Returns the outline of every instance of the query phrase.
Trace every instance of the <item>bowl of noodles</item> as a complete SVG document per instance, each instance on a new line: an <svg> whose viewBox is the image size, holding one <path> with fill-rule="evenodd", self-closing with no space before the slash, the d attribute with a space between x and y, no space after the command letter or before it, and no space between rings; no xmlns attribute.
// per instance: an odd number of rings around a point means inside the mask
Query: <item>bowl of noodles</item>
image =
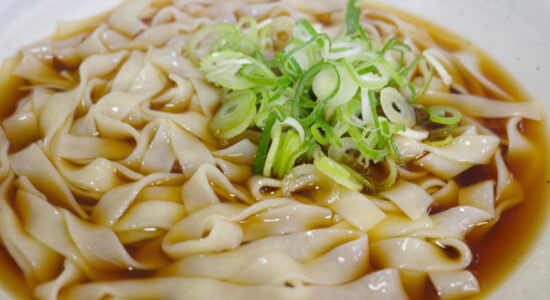
<svg viewBox="0 0 550 300"><path fill-rule="evenodd" d="M469 6L451 1L296 1L233 1L152 0L123 2L116 6L108 1L8 3L1 12L0 35L5 42L0 83L0 299L502 299L545 299L550 245L544 241L547 234L548 167L544 78L550 77L550 59L542 58L550 47L543 34L549 27L542 1L528 8L494 2Z"/></svg>

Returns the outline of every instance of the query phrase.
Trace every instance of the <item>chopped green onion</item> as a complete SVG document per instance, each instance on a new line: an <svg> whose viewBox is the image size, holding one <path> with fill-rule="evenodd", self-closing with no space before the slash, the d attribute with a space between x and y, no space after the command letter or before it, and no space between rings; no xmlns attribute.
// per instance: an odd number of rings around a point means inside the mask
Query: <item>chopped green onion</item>
<svg viewBox="0 0 550 300"><path fill-rule="evenodd" d="M390 79L390 75L373 54L361 53L344 59L345 66L354 81L360 86L372 90L377 90L386 86Z"/></svg>
<svg viewBox="0 0 550 300"><path fill-rule="evenodd" d="M439 127L435 129L431 129L429 132L430 136L435 137L445 136L451 134L457 127L458 129L458 124L456 122L455 124L447 125Z"/></svg>
<svg viewBox="0 0 550 300"><path fill-rule="evenodd" d="M270 137L271 137L271 132L275 123L276 118L274 114L270 114L263 129L259 144L258 145L258 149L256 153L253 170L255 174L259 174L263 173L264 167L266 160Z"/></svg>
<svg viewBox="0 0 550 300"><path fill-rule="evenodd" d="M191 61L198 65L201 60L209 54L213 45L208 45L208 36L213 34L219 37L230 34L237 34L239 33L237 29L234 25L225 23L219 23L211 26L204 27L195 33L191 39L188 48L189 57ZM201 45L201 42L206 42L206 45ZM202 49L204 48L209 50Z"/></svg>
<svg viewBox="0 0 550 300"><path fill-rule="evenodd" d="M393 37L389 39L380 51L381 54L384 54L391 46L396 40L395 36L393 36Z"/></svg>
<svg viewBox="0 0 550 300"><path fill-rule="evenodd" d="M345 23L346 21L346 34L350 34L354 33L359 25L359 21L361 12L361 9L356 5L356 1L354 0L350 0L347 5Z"/></svg>
<svg viewBox="0 0 550 300"><path fill-rule="evenodd" d="M290 126L294 128L294 129L299 135L301 143L303 143L305 140L305 133L304 129L299 122L295 119L291 117L286 117L282 122L281 124L285 124Z"/></svg>
<svg viewBox="0 0 550 300"><path fill-rule="evenodd" d="M388 169L388 176L383 180L375 184L377 188L377 189L381 190L386 189L392 186L396 182L398 173L396 162L392 159L388 157L383 161Z"/></svg>
<svg viewBox="0 0 550 300"><path fill-rule="evenodd" d="M281 60L283 70L293 76L300 76L310 68L324 60L328 55L330 47L330 39L327 34L321 33L314 36L306 42L294 48L284 55Z"/></svg>
<svg viewBox="0 0 550 300"><path fill-rule="evenodd" d="M318 34L318 33L315 29L311 24L310 22L305 19L300 19L296 22L293 33L293 37L300 41L301 42L305 42L309 40L314 36Z"/></svg>
<svg viewBox="0 0 550 300"><path fill-rule="evenodd" d="M259 50L271 50L273 47L274 43L272 39L271 38L272 33L271 26L265 26L260 29L259 40Z"/></svg>
<svg viewBox="0 0 550 300"><path fill-rule="evenodd" d="M277 155L279 148L281 138L282 130L281 126L277 126L280 124L276 124L271 132L271 144L268 151L264 166L263 167L263 175L266 176L270 176L273 164Z"/></svg>
<svg viewBox="0 0 550 300"><path fill-rule="evenodd" d="M257 85L270 86L275 86L288 85L291 81L290 76L286 75L278 77L270 70L263 64L251 64L243 66L239 73L243 78L252 83Z"/></svg>
<svg viewBox="0 0 550 300"><path fill-rule="evenodd" d="M238 73L243 65L253 64L257 65L261 63L255 59L238 52L228 50L224 50L219 52L215 52L204 58L200 63L201 68L204 72L208 81L215 82L219 85L229 89L238 90L253 88L255 84L239 76Z"/></svg>
<svg viewBox="0 0 550 300"><path fill-rule="evenodd" d="M316 134L320 135L320 133L318 130L319 126L324 132L326 137L327 144L332 144L336 145L340 148L342 146L340 141L337 135L334 131L332 127L321 119L317 119L315 123L311 126L312 133L317 140ZM325 139L321 138L320 141L324 140ZM323 142L319 142L319 144L322 144Z"/></svg>
<svg viewBox="0 0 550 300"><path fill-rule="evenodd" d="M329 145L329 141L325 138L319 130L320 127L318 123L314 123L310 129L311 133L315 139L317 143L324 146Z"/></svg>
<svg viewBox="0 0 550 300"><path fill-rule="evenodd" d="M330 86L330 82L327 81L331 80L334 84L334 85L338 85L338 90L336 90L335 94L331 96L329 94L330 100L326 105L324 109L325 113L325 119L329 120L333 116L335 112L338 107L345 104L349 101L355 96L358 89L358 85L352 80L351 76L342 63L336 63L336 62L332 64L336 67L334 74L338 77L327 78L319 78L318 84L325 84L326 86ZM320 77L320 74L315 78ZM321 97L322 100L326 98Z"/></svg>
<svg viewBox="0 0 550 300"><path fill-rule="evenodd" d="M458 110L452 107L446 106L430 106L426 108L427 113L428 111L430 121L440 124L446 125L450 125L459 123L461 119L462 115Z"/></svg>
<svg viewBox="0 0 550 300"><path fill-rule="evenodd" d="M187 49L190 60L204 72L206 80L221 88L223 97L222 104L210 122L210 130L220 139L234 141L245 131L261 133L253 169L254 173L283 178L295 165L312 162L319 170L347 188L359 191L366 187L370 191L382 190L394 184L397 177L397 165L403 162L393 138L394 134L417 126L426 128L429 132L428 144L438 146L452 141L452 131L456 129L462 116L455 108L437 106L427 107L412 103L425 93L435 70L448 83L450 77L436 59L437 51L425 51L408 65L404 64L404 56L413 53L408 45L394 37L382 45L378 38L369 36L360 25L361 9L354 0L349 0L345 17L345 33L333 39L305 19L300 19L294 25L289 45L276 44L272 34L279 30L280 22L269 18L259 23L252 17L241 17L236 25L222 23L204 27L193 35ZM420 91L409 79L410 72L424 59L430 70L423 79L424 85ZM290 31L292 24L285 24L285 30ZM274 53L275 46L285 48ZM381 175L376 168L385 168Z"/></svg>
<svg viewBox="0 0 550 300"><path fill-rule="evenodd" d="M312 83L312 90L315 95L318 99L324 99L329 97L334 94L334 91L338 89L339 75L337 70L333 68L322 68L314 77Z"/></svg>
<svg viewBox="0 0 550 300"><path fill-rule="evenodd" d="M281 178L289 172L294 165L296 160L301 153L300 152L302 144L299 134L294 130L287 130L285 135L281 137L281 141L279 145L276 153L276 157L273 163L273 174L278 177Z"/></svg>
<svg viewBox="0 0 550 300"><path fill-rule="evenodd" d="M376 186L366 178L360 174L352 168L344 164L341 165L351 174L353 178L359 182L364 186L372 190L376 190Z"/></svg>
<svg viewBox="0 0 550 300"><path fill-rule="evenodd" d="M362 188L362 184L356 180L348 170L342 165L333 160L326 156L320 156L315 159L314 162L315 167L324 174L328 176L338 183L353 191L360 191Z"/></svg>
<svg viewBox="0 0 550 300"><path fill-rule="evenodd" d="M425 79L424 85L420 93L416 98L416 99L420 98L425 94L429 87L434 74L434 69L432 65L430 63L429 66L429 72L428 79ZM420 56L419 58L425 58L424 56Z"/></svg>
<svg viewBox="0 0 550 300"><path fill-rule="evenodd" d="M311 86L311 82L318 73L325 68L335 69L334 65L327 63L320 63L310 68L298 81L297 80L295 95L294 99L292 103L292 114L301 122L304 127L308 127L312 124L318 119L322 118L321 115L327 102L337 93L339 86L339 77L337 77L337 81L336 88L325 98L321 99L317 99L318 104L317 104L312 112L305 118L301 118L302 113L301 110L301 101L303 93Z"/></svg>
<svg viewBox="0 0 550 300"><path fill-rule="evenodd" d="M414 126L416 122L416 118L414 109L396 89L391 87L387 87L382 90L380 95L382 108L387 118L393 123L398 124L402 124L408 127Z"/></svg>
<svg viewBox="0 0 550 300"><path fill-rule="evenodd" d="M256 113L256 106L255 108L256 96L251 90L242 90L240 91L235 91L229 95L229 100L220 107L210 122L210 128L214 134L216 136L223 139L229 139L243 132L250 124L254 118Z"/></svg>
<svg viewBox="0 0 550 300"><path fill-rule="evenodd" d="M368 91L368 97L370 104L371 110L371 114L373 118L377 136L378 138L378 146L381 147L384 145L385 140L382 135L380 127L381 127L380 123L379 122L378 114L376 110L378 103L375 96L374 91Z"/></svg>
<svg viewBox="0 0 550 300"><path fill-rule="evenodd" d="M253 44L257 44L258 40L258 26L257 22L255 18L248 16L247 16L240 18L237 24L237 29L244 33L244 34L247 38ZM248 24L248 28L244 30L242 29Z"/></svg>
<svg viewBox="0 0 550 300"><path fill-rule="evenodd" d="M396 144L394 140L392 139L391 138L388 142L390 146L390 150L389 154L393 159L395 161L399 163L400 164L404 164L404 162L399 152Z"/></svg>
<svg viewBox="0 0 550 300"><path fill-rule="evenodd" d="M433 68L437 71L441 78L443 83L447 86L451 86L453 80L451 76L446 70L442 64L435 58L434 54L438 51L434 49L428 49L423 52L423 55Z"/></svg>
<svg viewBox="0 0 550 300"><path fill-rule="evenodd" d="M404 78L391 66L389 62L388 62L383 59L379 58L378 62L391 77L396 82L399 87L405 87L408 81L406 78Z"/></svg>
<svg viewBox="0 0 550 300"><path fill-rule="evenodd" d="M426 144L432 146L437 146L437 147L445 145L451 143L453 139L453 137L450 133L449 135L446 135L444 139L439 138L435 139L430 139L423 142Z"/></svg>
<svg viewBox="0 0 550 300"><path fill-rule="evenodd" d="M365 88L361 88L361 108L362 118L365 123L371 123L375 120L373 115L377 113L376 112L375 109L373 112L373 108L377 107L376 106L376 101L373 102L375 103L371 103L369 95L369 90Z"/></svg>

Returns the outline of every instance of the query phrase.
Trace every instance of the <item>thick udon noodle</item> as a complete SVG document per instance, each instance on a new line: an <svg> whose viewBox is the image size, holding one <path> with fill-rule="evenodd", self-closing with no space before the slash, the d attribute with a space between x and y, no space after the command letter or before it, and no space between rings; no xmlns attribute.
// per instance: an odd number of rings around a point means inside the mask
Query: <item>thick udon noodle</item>
<svg viewBox="0 0 550 300"><path fill-rule="evenodd" d="M441 73L436 72L427 94L419 101L424 104L443 104L458 107L465 116L453 143L439 148L422 143L424 132L409 131L394 137L407 166L400 167L398 184L374 196L348 191L309 165L298 166L282 180L251 175L251 169L257 145L254 136L223 147L208 131L208 121L220 103L220 90L205 82L202 73L186 58L186 46L192 33L202 26L222 21L235 22L237 17L251 15L261 20L272 17L275 50L284 46L292 31L294 19L307 18L333 35L341 30L343 2L324 1L319 4L295 0L272 3L211 3L183 1L172 3L127 2L103 21L60 23L58 37L23 49L20 57L7 63L15 75L28 81L21 87L29 93L17 103L16 111L2 123L0 134L0 240L23 273L27 285L38 299L365 299L423 298L425 283L429 279L441 298L463 297L479 292L479 283L467 268L474 258L464 236L480 223L488 231L503 211L523 200L523 190L504 163L536 153L533 145L517 127L524 119L541 120L539 107L535 103L496 102L487 98L511 100L511 96L482 75L472 52L453 53L438 45L426 32L382 11L367 9L362 19L364 29L383 43L395 35L417 53L429 48L453 79L450 87ZM497 176L462 188L452 178L477 164L493 165ZM506 132L498 136L484 126L480 118L507 118ZM422 63L409 76L421 86L429 71ZM430 213L430 207L446 208L436 213Z"/></svg>

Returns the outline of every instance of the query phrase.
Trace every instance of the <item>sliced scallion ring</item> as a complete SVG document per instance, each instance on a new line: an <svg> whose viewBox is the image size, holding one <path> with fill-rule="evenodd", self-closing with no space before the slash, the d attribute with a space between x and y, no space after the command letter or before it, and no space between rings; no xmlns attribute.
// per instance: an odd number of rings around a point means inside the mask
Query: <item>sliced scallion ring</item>
<svg viewBox="0 0 550 300"><path fill-rule="evenodd" d="M243 65L254 64L261 64L260 62L253 58L238 52L227 50L215 52L203 59L200 63L201 68L205 73L207 79L229 89L238 90L253 88L255 84L243 78L238 74Z"/></svg>
<svg viewBox="0 0 550 300"><path fill-rule="evenodd" d="M271 133L276 120L275 114L270 114L267 119L258 145L258 149L256 153L256 158L255 158L253 170L255 174L262 174L264 170L264 167L266 163L266 159L268 154L269 142L271 137Z"/></svg>
<svg viewBox="0 0 550 300"><path fill-rule="evenodd" d="M344 64L352 78L359 86L372 90L378 90L386 86L390 79L390 75L386 70L384 66L380 64L380 63L375 55L367 52L344 58Z"/></svg>
<svg viewBox="0 0 550 300"><path fill-rule="evenodd" d="M430 106L425 109L429 115L430 121L440 124L446 125L450 125L457 124L460 122L462 115L458 110L452 107L448 106Z"/></svg>
<svg viewBox="0 0 550 300"><path fill-rule="evenodd" d="M312 83L312 90L315 95L318 99L324 99L331 96L331 95L338 87L339 75L336 69L332 68L322 68L314 77Z"/></svg>
<svg viewBox="0 0 550 300"><path fill-rule="evenodd" d="M360 174L352 168L344 164L341 165L348 170L353 177L355 179L366 187L372 190L376 190L376 186L372 183L366 178Z"/></svg>
<svg viewBox="0 0 550 300"><path fill-rule="evenodd" d="M275 161L277 155L279 151L279 145L281 141L281 136L282 130L280 124L276 123L273 127L271 131L271 144L269 147L263 168L263 176L270 176L272 172L272 167Z"/></svg>
<svg viewBox="0 0 550 300"><path fill-rule="evenodd" d="M211 52L213 46L219 37L229 34L238 34L239 32L237 28L234 25L226 23L219 23L214 25L208 26L201 29L194 34L189 43L188 50L190 60L197 65L199 65L200 61L205 57Z"/></svg>
<svg viewBox="0 0 550 300"><path fill-rule="evenodd" d="M376 187L378 190L382 190L386 189L390 187L396 182L398 174L397 166L395 161L389 157L386 157L384 161L383 162L388 169L388 173L387 177L380 181L374 183Z"/></svg>
<svg viewBox="0 0 550 300"><path fill-rule="evenodd" d="M319 156L314 159L314 164L316 168L324 174L328 176L338 183L353 191L359 191L363 189L363 185L355 179L349 171L342 165L333 160L328 157L323 155L324 156Z"/></svg>
<svg viewBox="0 0 550 300"><path fill-rule="evenodd" d="M327 80L332 80L334 85L338 84L338 88L335 94L331 96L325 107L325 119L330 120L334 114L337 107L343 105L352 99L355 95L359 87L353 80L343 64L336 62L334 64L336 68L335 72L332 74L336 74L338 78L333 77L331 78L325 78L319 81L325 81L326 86L333 87Z"/></svg>
<svg viewBox="0 0 550 300"><path fill-rule="evenodd" d="M245 17L240 18L238 24L237 22L237 26L238 30L242 31L247 38L250 42L253 45L257 44L258 40L258 26L257 22L255 18L249 16L245 16ZM248 26L249 27L243 30L244 26Z"/></svg>
<svg viewBox="0 0 550 300"><path fill-rule="evenodd" d="M302 98L304 91L308 90L311 85L313 80L317 74L325 68L333 69L337 73L335 66L329 63L324 63L322 62L312 67L297 81L295 94L293 102L292 101L291 111L295 118L301 122L304 127L309 127L318 119L322 118L321 115L327 102L337 93L340 84L338 76L336 77L338 81L336 87L327 98L321 99L317 99L318 104L314 108L312 112L307 117L301 118Z"/></svg>
<svg viewBox="0 0 550 300"><path fill-rule="evenodd" d="M361 8L358 7L355 0L352 0L348 2L346 10L346 19L345 17L346 25L346 32L347 34L351 34L355 32L360 25L359 22L361 12Z"/></svg>
<svg viewBox="0 0 550 300"><path fill-rule="evenodd" d="M319 124L316 123L312 125L310 129L311 133L315 139L317 143L324 146L329 145L329 142L323 135L320 131L319 128L320 128Z"/></svg>
<svg viewBox="0 0 550 300"><path fill-rule="evenodd" d="M293 32L293 37L302 42L305 42L309 40L318 33L315 29L311 24L310 22L305 19L299 19L296 23Z"/></svg>
<svg viewBox="0 0 550 300"><path fill-rule="evenodd" d="M383 88L380 94L380 100L382 108L386 116L392 123L399 124L403 124L408 127L413 127L416 122L416 117L415 112L413 108L406 100L395 88L391 87Z"/></svg>
<svg viewBox="0 0 550 300"><path fill-rule="evenodd" d="M241 69L239 73L243 78L252 83L256 85L269 86L274 86L287 85L292 81L288 75L285 75L278 77L270 70L266 66L262 64L250 64L245 66Z"/></svg>
<svg viewBox="0 0 550 300"><path fill-rule="evenodd" d="M251 90L243 90L239 91L236 91L231 94L228 101L223 104L218 110L210 122L210 128L214 134L216 136L223 139L229 139L241 133L248 128L255 116L256 112L255 101L256 103L256 96Z"/></svg>
<svg viewBox="0 0 550 300"><path fill-rule="evenodd" d="M217 41L213 47L213 50L217 51L226 50L230 50L237 51L241 50L241 44L245 41L241 38L239 34L232 34L228 33L221 36Z"/></svg>
<svg viewBox="0 0 550 300"><path fill-rule="evenodd" d="M433 137L444 136L451 134L452 132L458 128L458 124L456 123L454 124L447 125L440 127L436 128L429 131L429 135Z"/></svg>
<svg viewBox="0 0 550 300"><path fill-rule="evenodd" d="M286 173L288 173L293 166L298 156L299 156L302 144L299 134L295 130L291 129L285 132L286 134L281 136L281 142L278 146L275 160L273 162L273 174L281 179Z"/></svg>
<svg viewBox="0 0 550 300"><path fill-rule="evenodd" d="M294 48L285 54L282 58L282 68L288 73L293 76L301 76L302 74L313 66L325 60L328 55L330 47L330 39L327 34L321 33L314 36L306 42Z"/></svg>
<svg viewBox="0 0 550 300"><path fill-rule="evenodd" d="M444 137L446 138L437 138L431 139L424 141L425 144L438 147L446 145L452 142L453 138L454 137L450 134L449 134Z"/></svg>

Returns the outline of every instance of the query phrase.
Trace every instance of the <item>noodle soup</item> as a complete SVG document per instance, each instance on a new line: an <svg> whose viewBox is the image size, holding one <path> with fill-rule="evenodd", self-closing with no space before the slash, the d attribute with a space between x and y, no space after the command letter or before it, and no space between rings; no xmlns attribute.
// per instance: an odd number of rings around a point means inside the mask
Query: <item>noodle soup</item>
<svg viewBox="0 0 550 300"><path fill-rule="evenodd" d="M311 161L297 162L287 173L253 174L253 168L262 134L261 126L251 126L237 137L220 138L210 124L232 93L203 71L201 61L193 62L189 46L198 29L220 21L235 21L251 14L264 26L271 26L272 48L266 49L266 57L288 47L299 17L306 19L333 38L342 32L344 3L311 12L297 3L188 5L159 3L124 5L89 31L89 26L63 28L66 35L23 49L21 56L6 63L5 91L13 100L3 102L2 203L2 252L20 278L13 284L41 299L101 299L105 297L161 299L191 299L220 296L241 298L370 298L380 299L469 297L485 292L512 268L536 235L537 218L530 218L543 205L546 156L539 106L535 102L515 103L527 100L523 93L488 59L459 39L450 42L447 34L392 11L363 8L360 23L381 49L393 38L409 46L412 56L403 58L408 65L423 52L432 59L415 66L406 80L427 91L413 103L426 106L445 105L458 108L463 115L448 144L417 136L441 127L416 122L409 132L397 131L392 136L403 162L396 164L397 178L388 186L363 186L357 191L353 181L339 181ZM387 167L373 162L366 180L388 175ZM385 58L398 63L399 50ZM320 154L335 159L327 145ZM516 242L512 247L506 243L512 231ZM465 145L481 145L467 154ZM387 289L372 288L383 283ZM353 138L346 133L340 140Z"/></svg>

